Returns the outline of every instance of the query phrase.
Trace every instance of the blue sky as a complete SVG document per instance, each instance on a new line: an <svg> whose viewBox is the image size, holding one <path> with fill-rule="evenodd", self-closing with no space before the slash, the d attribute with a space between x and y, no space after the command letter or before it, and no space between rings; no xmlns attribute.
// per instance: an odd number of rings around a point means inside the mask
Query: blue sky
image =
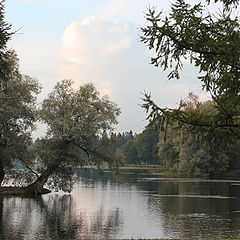
<svg viewBox="0 0 240 240"><path fill-rule="evenodd" d="M200 84L196 77L197 71L187 63L180 80L167 80L167 74L160 69L149 65L151 55L143 44L139 40L140 32L139 28L145 24L144 15L148 6L155 6L159 9L169 10L171 1L147 0L6 0L6 20L13 25L13 30L19 30L8 46L15 49L20 59L20 66L23 73L38 79L43 88L39 101L43 100L57 82L65 78L70 78L75 82L75 86L88 82L93 82L102 94L108 94L112 100L116 102L122 111L116 131L127 131L131 129L135 132L141 132L146 125L144 109L140 108L142 92L146 91L151 93L160 106L174 106L191 91L200 95L205 100L207 95L200 93ZM39 127L36 135L42 135L43 128Z"/></svg>

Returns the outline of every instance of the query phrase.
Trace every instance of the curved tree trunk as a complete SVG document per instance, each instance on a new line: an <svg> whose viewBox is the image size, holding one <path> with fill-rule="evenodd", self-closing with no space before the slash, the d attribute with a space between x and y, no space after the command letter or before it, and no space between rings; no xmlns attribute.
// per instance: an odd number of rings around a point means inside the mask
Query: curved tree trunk
<svg viewBox="0 0 240 240"><path fill-rule="evenodd" d="M50 190L44 189L44 185L47 183L48 179L53 172L59 167L58 165L54 165L50 167L39 176L36 181L33 182L33 183L26 187L26 193L32 196L35 196L50 192Z"/></svg>
<svg viewBox="0 0 240 240"><path fill-rule="evenodd" d="M4 232L3 221L4 223L3 214L3 198L0 198L0 239L4 239L2 240L6 239L4 237Z"/></svg>
<svg viewBox="0 0 240 240"><path fill-rule="evenodd" d="M60 149L62 150L59 154L59 158L56 158L57 160L49 166L48 167L37 179L37 180L33 182L33 183L26 187L26 192L28 195L35 196L40 195L45 193L49 193L50 191L46 189L44 189L44 186L47 182L49 177L59 168L62 161L64 161L64 157L67 149L65 145L62 145L64 146Z"/></svg>
<svg viewBox="0 0 240 240"><path fill-rule="evenodd" d="M2 183L4 178L5 174L2 161L0 159L0 187Z"/></svg>
<svg viewBox="0 0 240 240"><path fill-rule="evenodd" d="M37 180L28 186L26 188L27 195L28 194L32 196L37 196L42 194L45 193L44 188L43 188L45 183L47 182L49 176L43 176L41 175Z"/></svg>

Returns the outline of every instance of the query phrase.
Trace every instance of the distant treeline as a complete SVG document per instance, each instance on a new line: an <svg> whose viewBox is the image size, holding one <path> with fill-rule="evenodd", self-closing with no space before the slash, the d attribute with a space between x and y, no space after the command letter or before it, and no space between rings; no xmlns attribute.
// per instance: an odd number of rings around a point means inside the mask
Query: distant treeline
<svg viewBox="0 0 240 240"><path fill-rule="evenodd" d="M213 147L191 132L178 128L169 126L166 133L156 129L152 126L148 126L140 133L135 133L131 130L127 132L112 133L110 136L106 133L98 141L102 142L104 147L104 142L111 142L110 146L116 158L118 158L120 163L138 165L158 165L167 170L167 171L178 172L184 172L190 176L212 177L217 176L225 177L229 172L240 171L240 139L238 138L232 139L232 143L225 146L218 147ZM34 145L40 141L37 139Z"/></svg>
<svg viewBox="0 0 240 240"><path fill-rule="evenodd" d="M192 133L179 128L169 127L169 128L166 134L154 129L153 127L148 127L139 134L133 134L132 131L121 133L112 133L111 140L115 142L114 149L123 159L125 164L135 164L140 165L144 164L151 165L159 165L170 171L185 172L190 175L197 176L211 177L212 176L223 176L231 171L240 169L240 139L233 139L232 143L227 146L216 148L210 147L210 145L202 140Z"/></svg>

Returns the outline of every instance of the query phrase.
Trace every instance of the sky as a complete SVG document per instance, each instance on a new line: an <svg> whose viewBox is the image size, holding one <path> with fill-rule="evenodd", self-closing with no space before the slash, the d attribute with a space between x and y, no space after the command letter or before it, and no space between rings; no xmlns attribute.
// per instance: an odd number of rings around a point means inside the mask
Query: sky
<svg viewBox="0 0 240 240"><path fill-rule="evenodd" d="M197 78L197 70L187 62L181 74L181 80L167 80L167 72L150 64L151 54L140 40L140 27L146 25L144 14L150 6L168 12L171 4L169 0L162 1L156 0L6 0L6 20L12 24L12 29L17 32L9 43L9 47L15 49L20 60L20 66L22 73L37 79L42 86L42 91L39 97L39 103L49 94L57 82L63 79L73 79L75 88L85 83L93 82L102 95L107 94L121 109L121 115L118 119L119 123L114 129L118 132L133 130L133 132L141 132L147 124L145 111L141 108L143 92L151 92L153 98L159 106L166 106L173 107L190 92L200 95L200 99L207 100L206 94L201 91L201 85ZM43 136L45 129L40 124L34 136Z"/></svg>

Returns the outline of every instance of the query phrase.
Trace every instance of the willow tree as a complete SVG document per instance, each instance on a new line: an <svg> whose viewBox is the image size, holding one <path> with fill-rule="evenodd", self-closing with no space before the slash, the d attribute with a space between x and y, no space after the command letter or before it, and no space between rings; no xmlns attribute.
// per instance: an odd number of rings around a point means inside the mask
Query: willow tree
<svg viewBox="0 0 240 240"><path fill-rule="evenodd" d="M42 193L44 184L49 186L58 190L71 191L74 180L74 168L89 165L93 165L99 168L103 166L117 167L120 164L112 153L109 141L102 138L103 134L110 133L113 125L117 123L116 119L120 112L119 108L105 96L103 98L92 84L86 84L75 90L72 87L72 81L68 80L64 80L57 84L52 92L43 102L40 112L40 119L47 124L48 128L46 137L37 143L33 151L37 153L38 167L37 171L32 170L30 162L28 166L36 180L26 188L30 194L38 194Z"/></svg>
<svg viewBox="0 0 240 240"><path fill-rule="evenodd" d="M165 70L169 71L168 79L180 78L180 72L183 66L183 59L189 59L190 63L199 69L198 79L201 81L202 87L206 92L210 94L214 103L214 111L202 113L198 108L188 111L184 110L184 104L180 102L179 107L175 109L160 107L153 101L150 94L146 93L143 106L148 113L148 118L152 124L156 124L163 130L167 129L168 124L172 124L189 129L193 132L199 133L213 143L219 143L228 136L240 135L240 40L238 8L239 0L217 0L213 3L207 0L206 4L199 3L194 5L190 5L184 0L178 0L171 6L171 12L167 15L152 8L150 8L146 16L149 25L142 28L142 40L149 48L156 52L151 61L152 64ZM217 12L209 13L207 4L216 5Z"/></svg>
<svg viewBox="0 0 240 240"><path fill-rule="evenodd" d="M169 126L167 135L165 140L161 135L158 145L159 145L159 157L163 166L172 171L185 172L191 176L212 177L221 176L225 175L230 170L232 170L231 165L232 160L231 151L227 150L223 148L214 148L210 146L206 141L201 141L201 139L193 133L184 129L185 128L179 129L173 125ZM200 113L210 113L215 110L212 101L207 101L203 103L199 102L198 97L190 93L187 100L185 100L184 105L185 105L184 110L189 111L189 110L193 111L196 107Z"/></svg>

